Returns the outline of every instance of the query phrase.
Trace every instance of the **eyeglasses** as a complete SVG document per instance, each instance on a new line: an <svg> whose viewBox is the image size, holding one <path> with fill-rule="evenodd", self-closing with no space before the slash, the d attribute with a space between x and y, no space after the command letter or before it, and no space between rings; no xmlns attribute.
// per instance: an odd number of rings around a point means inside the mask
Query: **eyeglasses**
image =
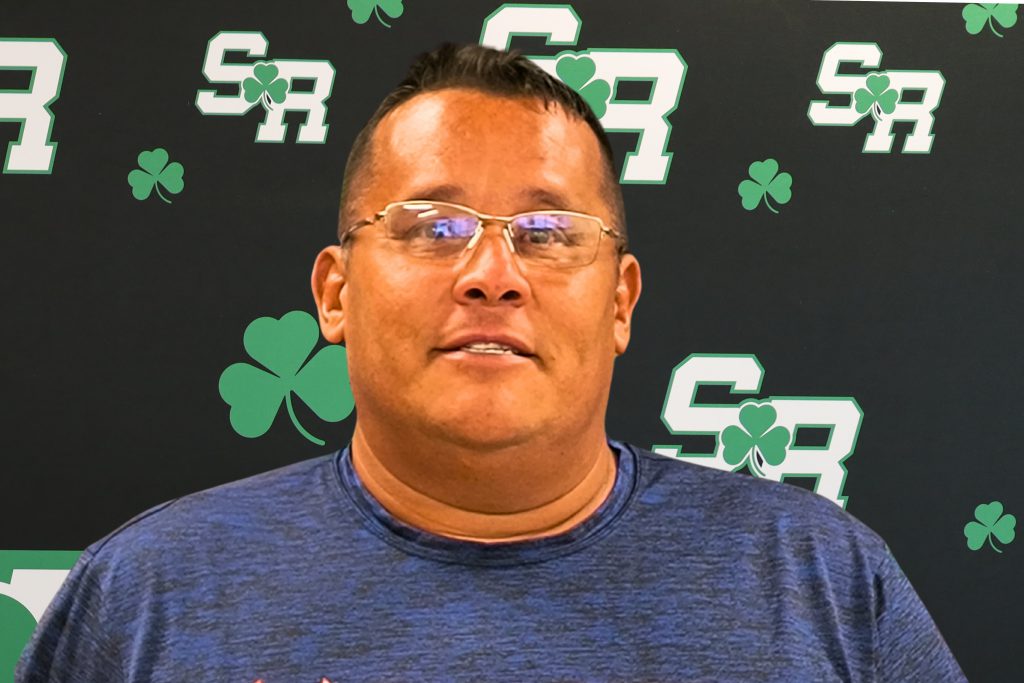
<svg viewBox="0 0 1024 683"><path fill-rule="evenodd" d="M626 250L622 234L609 227L598 217L573 211L545 210L520 213L512 216L499 216L484 214L462 205L438 201L412 200L390 203L371 217L353 224L339 236L342 246L357 229L383 221L388 245L397 252L413 257L436 260L454 260L467 250L473 249L483 234L485 222L496 221L504 224L503 233L511 251L527 262L554 268L570 268L588 265L596 259L602 235L607 234L619 241L619 254Z"/></svg>

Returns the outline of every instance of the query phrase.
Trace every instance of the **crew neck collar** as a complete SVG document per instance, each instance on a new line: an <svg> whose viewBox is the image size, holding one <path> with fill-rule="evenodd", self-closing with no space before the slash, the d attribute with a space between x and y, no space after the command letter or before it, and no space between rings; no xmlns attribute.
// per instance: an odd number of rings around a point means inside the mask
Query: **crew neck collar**
<svg viewBox="0 0 1024 683"><path fill-rule="evenodd" d="M608 533L634 497L640 460L632 446L609 438L607 443L616 457L616 477L611 492L597 510L581 523L560 534L536 539L491 543L457 539L436 534L408 524L394 517L369 493L355 471L351 456L351 443L334 454L332 461L336 482L357 509L370 531L392 546L411 554L442 562L486 566L504 566L540 562L569 554L600 540Z"/></svg>

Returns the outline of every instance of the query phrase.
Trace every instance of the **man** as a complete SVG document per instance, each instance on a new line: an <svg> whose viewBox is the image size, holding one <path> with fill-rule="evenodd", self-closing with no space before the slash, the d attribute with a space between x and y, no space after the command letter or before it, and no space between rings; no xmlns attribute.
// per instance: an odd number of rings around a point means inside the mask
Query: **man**
<svg viewBox="0 0 1024 683"><path fill-rule="evenodd" d="M672 460L605 437L604 422L614 359L625 351L641 286L639 263L626 249L626 226L607 139L583 100L522 57L475 46L446 46L421 58L357 138L346 171L339 222L340 244L321 251L311 279L324 337L346 345L358 416L351 445L342 451L166 503L139 516L87 550L55 599L21 660L17 681L180 681L293 683L313 680L890 681L964 681L964 675L883 540L833 503L801 489Z"/></svg>

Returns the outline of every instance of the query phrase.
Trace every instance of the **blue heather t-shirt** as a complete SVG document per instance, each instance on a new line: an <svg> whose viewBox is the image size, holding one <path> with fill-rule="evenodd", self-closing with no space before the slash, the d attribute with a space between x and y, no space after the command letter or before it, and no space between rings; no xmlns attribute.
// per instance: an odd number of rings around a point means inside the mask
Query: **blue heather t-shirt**
<svg viewBox="0 0 1024 683"><path fill-rule="evenodd" d="M17 668L15 682L302 683L357 681L646 681L811 683L869 681L941 683L966 680L934 623L882 539L834 503L797 487L710 469L609 440L618 460L617 477L611 495L589 519L564 534L536 540L489 544L447 538L416 529L392 517L360 484L346 449L168 502L141 514L85 551L47 610Z"/></svg>

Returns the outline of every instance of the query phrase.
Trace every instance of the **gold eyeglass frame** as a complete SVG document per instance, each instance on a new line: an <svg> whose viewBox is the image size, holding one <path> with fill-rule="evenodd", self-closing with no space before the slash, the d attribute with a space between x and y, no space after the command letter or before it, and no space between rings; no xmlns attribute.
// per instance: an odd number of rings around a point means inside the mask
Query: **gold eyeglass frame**
<svg viewBox="0 0 1024 683"><path fill-rule="evenodd" d="M353 223L339 237L339 242L343 247L347 239L357 230L382 220L393 207L420 203L455 208L476 217L478 222L475 232L459 256L474 247L483 233L485 222L497 222L505 224L502 231L512 254L517 254L512 237L512 221L522 217L534 214L576 216L596 221L600 228L598 244L590 261L569 267L581 267L592 264L596 259L600 249L600 236L606 233L618 242L618 254L624 253L625 247L622 233L606 225L600 217L580 212L565 210L538 210L523 212L508 216L485 214L465 205L445 201L421 199L408 200L391 202L372 216Z"/></svg>

